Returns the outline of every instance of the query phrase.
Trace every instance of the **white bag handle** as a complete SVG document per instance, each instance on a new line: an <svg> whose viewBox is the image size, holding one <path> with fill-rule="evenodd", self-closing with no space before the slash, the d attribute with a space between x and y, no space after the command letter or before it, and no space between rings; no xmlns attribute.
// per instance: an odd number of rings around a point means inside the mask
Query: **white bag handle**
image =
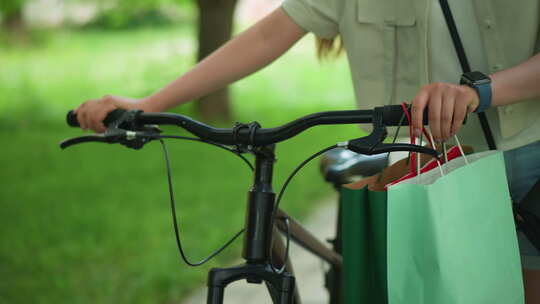
<svg viewBox="0 0 540 304"><path fill-rule="evenodd" d="M463 148L457 135L453 135L457 146L464 160L468 166L469 162L464 152ZM445 163L449 162L447 157L448 157L446 148L446 144L444 141L442 145L443 149L443 156L445 159ZM426 128L426 132L429 136L429 139L432 145L433 148L434 146L434 139L431 130ZM418 154L417 169L417 175L421 175L420 160L420 154ZM442 170L442 165L439 160L437 160L437 164L442 177L443 176L445 175L443 169Z"/></svg>

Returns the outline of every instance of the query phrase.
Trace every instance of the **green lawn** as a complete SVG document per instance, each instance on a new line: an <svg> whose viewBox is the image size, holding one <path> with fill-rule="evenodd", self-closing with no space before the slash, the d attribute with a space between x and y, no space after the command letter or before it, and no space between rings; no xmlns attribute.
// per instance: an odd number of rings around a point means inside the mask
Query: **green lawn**
<svg viewBox="0 0 540 304"><path fill-rule="evenodd" d="M180 27L109 32L99 31L62 31L50 34L48 45L34 48L0 48L0 137L2 141L0 179L0 303L176 303L192 289L204 284L208 267L227 265L240 256L240 241L220 255L211 265L197 268L188 267L180 261L172 230L163 157L158 143L152 144L137 152L120 146L89 144L62 151L58 147L58 142L67 137L81 135L80 130L67 128L64 123L65 112L86 99L112 94L140 97L152 92L192 66L195 48L191 28ZM223 243L242 227L246 194L251 179L249 169L233 155L211 147L191 142L169 142L179 218L185 246L191 260L198 260ZM332 63L318 64L315 58L312 38L307 38L285 56L270 67L232 86L236 119L243 122L258 121L265 127L273 127L303 115L318 111L354 108L349 72L344 58ZM321 148L360 135L356 126L315 127L278 147L275 184L276 191L296 164ZM331 191L318 174L318 165L316 161L292 182L281 206L297 217L306 216L317 202ZM186 105L178 111L192 115L192 105ZM186 134L174 128L166 128L167 134Z"/></svg>

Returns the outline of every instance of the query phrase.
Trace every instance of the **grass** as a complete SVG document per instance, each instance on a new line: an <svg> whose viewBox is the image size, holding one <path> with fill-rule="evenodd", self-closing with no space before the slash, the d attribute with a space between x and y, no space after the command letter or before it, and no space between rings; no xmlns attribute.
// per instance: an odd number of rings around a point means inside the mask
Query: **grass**
<svg viewBox="0 0 540 304"><path fill-rule="evenodd" d="M61 31L51 34L49 43L36 49L14 48L0 49L0 135L2 139L0 181L0 303L176 303L194 288L204 284L208 267L228 265L240 256L240 240L203 268L191 268L180 262L172 230L163 157L158 144L151 144L139 151L128 150L120 146L88 144L61 151L57 145L61 139L82 134L79 130L67 128L64 123L64 114L82 101L109 93L137 97L151 93L193 65L195 45L189 27L108 32L102 31ZM181 230L188 255L193 260L199 260L224 242L243 226L246 192L250 185L250 172L236 156L211 147L189 142L169 142ZM318 64L313 53L313 42L308 38L267 69L235 84L232 89L236 120L244 122L257 120L265 127L273 127L316 111L354 108L354 104L348 68L344 58L332 64ZM314 128L278 146L274 185L276 191L297 163L324 147L360 135L356 126L327 126ZM301 219L332 189L319 178L317 163L313 162L291 184L282 203L284 209ZM187 105L177 110L192 115L192 105ZM186 134L174 128L166 128L167 134Z"/></svg>

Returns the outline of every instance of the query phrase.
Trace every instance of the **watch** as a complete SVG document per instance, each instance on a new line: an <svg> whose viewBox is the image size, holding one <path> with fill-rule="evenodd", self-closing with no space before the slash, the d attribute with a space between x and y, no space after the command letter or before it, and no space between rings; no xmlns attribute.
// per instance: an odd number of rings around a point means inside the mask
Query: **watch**
<svg viewBox="0 0 540 304"><path fill-rule="evenodd" d="M491 106L492 98L491 78L483 73L477 71L473 71L462 74L460 81L460 84L469 86L475 89L479 97L479 105L475 111L476 112L483 112L487 110Z"/></svg>

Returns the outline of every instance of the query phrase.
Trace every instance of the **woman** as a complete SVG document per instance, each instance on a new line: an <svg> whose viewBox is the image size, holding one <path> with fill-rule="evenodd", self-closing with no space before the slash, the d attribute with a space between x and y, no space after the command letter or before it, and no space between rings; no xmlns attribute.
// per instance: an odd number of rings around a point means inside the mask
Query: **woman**
<svg viewBox="0 0 540 304"><path fill-rule="evenodd" d="M486 149L486 144L476 116L471 114L466 127L461 128L465 115L479 109L486 112L497 147L504 150L512 198L519 202L540 176L540 78L539 32L540 5L537 0L514 2L501 0L483 1L452 0L451 7L472 69L483 72L482 77L491 79L491 87L487 95L476 86L456 85L462 73L439 3L432 0L286 0L282 6L250 28L230 41L198 64L194 68L155 93L139 100L109 95L83 103L76 111L81 128L102 132L106 129L101 121L114 108L139 109L149 112L160 112L206 95L264 67L279 57L308 32L313 32L318 38L320 55L326 55L341 47L334 42L341 41L348 57L358 103L361 108L412 100L413 108L413 127L419 132L423 110L429 107L429 125L436 140L444 141L461 130L460 137L478 150ZM520 234L527 299L528 303L540 303L540 283L540 253Z"/></svg>

